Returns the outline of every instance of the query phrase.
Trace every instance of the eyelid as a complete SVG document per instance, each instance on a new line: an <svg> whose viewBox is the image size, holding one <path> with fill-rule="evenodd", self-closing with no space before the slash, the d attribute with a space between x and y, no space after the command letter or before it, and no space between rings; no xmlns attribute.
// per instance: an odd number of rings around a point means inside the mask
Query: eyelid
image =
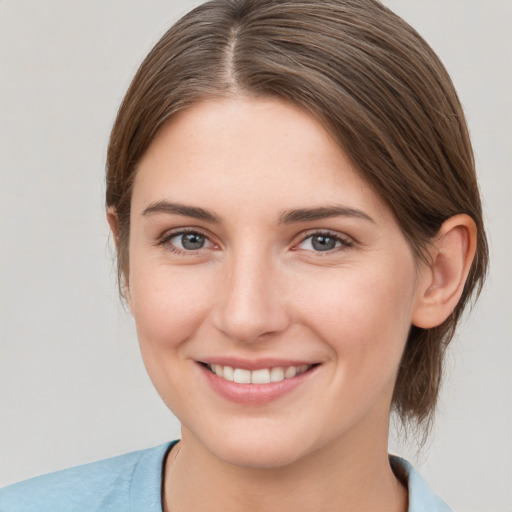
<svg viewBox="0 0 512 512"><path fill-rule="evenodd" d="M298 242L294 244L292 250L304 250L308 252L312 252L319 255L326 255L346 249L353 246L355 242L352 238L347 235L334 231L327 229L312 229L302 234ZM324 236L332 238L341 243L340 246L330 250L322 251L315 251L311 250L301 249L298 246L307 240L315 235L318 236Z"/></svg>
<svg viewBox="0 0 512 512"><path fill-rule="evenodd" d="M211 236L202 228L190 226L191 227L179 227L168 230L158 237L155 245L159 246L163 246L167 244L167 248L173 252L180 254L185 254L190 255L197 254L205 250L218 247L218 244L213 241ZM182 235L186 235L187 234L197 234L203 236L210 246L204 247L196 250L183 250L169 243L172 238Z"/></svg>
<svg viewBox="0 0 512 512"><path fill-rule="evenodd" d="M192 226L181 227L173 228L163 232L157 239L155 245L159 246L168 244L169 250L178 253L192 255L212 248L219 248L219 244L212 240L212 236L208 231L203 228ZM298 241L293 243L291 250L303 250L308 252L312 252L318 255L327 255L352 247L355 243L353 238L345 234L328 229L311 229L300 234ZM196 250L183 250L168 243L172 238L187 234L197 234L204 236L209 245ZM298 246L315 235L329 237L334 239L342 245L331 250L321 251L317 251L302 249Z"/></svg>

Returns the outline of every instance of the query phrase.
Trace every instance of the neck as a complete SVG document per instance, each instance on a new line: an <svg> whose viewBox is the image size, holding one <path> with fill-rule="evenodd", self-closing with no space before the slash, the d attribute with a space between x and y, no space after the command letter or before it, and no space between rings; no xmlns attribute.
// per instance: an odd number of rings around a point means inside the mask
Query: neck
<svg viewBox="0 0 512 512"><path fill-rule="evenodd" d="M184 429L182 440L170 453L166 464L164 502L164 512L183 512L188 511L203 512L288 512L300 510L304 512L338 512L345 509L354 512L405 512L407 508L407 491L394 476L389 463L387 451L387 429L384 438L375 436L361 445L353 437L361 437L361 432L356 432L317 450L286 466L271 468L251 468L234 465L220 459L213 454L188 432Z"/></svg>

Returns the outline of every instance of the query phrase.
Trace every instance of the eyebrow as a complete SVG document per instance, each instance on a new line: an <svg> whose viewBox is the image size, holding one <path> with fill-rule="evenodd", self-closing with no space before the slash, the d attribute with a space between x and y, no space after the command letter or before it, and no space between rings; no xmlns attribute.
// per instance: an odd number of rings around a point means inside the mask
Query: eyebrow
<svg viewBox="0 0 512 512"><path fill-rule="evenodd" d="M340 216L357 218L375 223L373 219L363 211L352 208L340 206L327 206L323 207L296 209L288 210L282 213L279 220L280 224L288 224L313 221ZM162 213L173 215L180 215L198 219L214 223L220 223L222 219L212 211L199 207L191 206L162 200L151 204L143 210L142 215L149 215Z"/></svg>
<svg viewBox="0 0 512 512"><path fill-rule="evenodd" d="M191 206L170 202L164 200L150 204L142 213L142 215L149 215L162 213L169 214L180 215L214 223L220 223L221 219L214 213L208 210L198 207Z"/></svg>
<svg viewBox="0 0 512 512"><path fill-rule="evenodd" d="M340 216L357 218L371 222L375 224L375 221L368 215L364 212L360 210L352 208L340 206L328 206L322 207L313 208L288 210L283 213L280 218L280 223L289 224L293 223L313 221Z"/></svg>

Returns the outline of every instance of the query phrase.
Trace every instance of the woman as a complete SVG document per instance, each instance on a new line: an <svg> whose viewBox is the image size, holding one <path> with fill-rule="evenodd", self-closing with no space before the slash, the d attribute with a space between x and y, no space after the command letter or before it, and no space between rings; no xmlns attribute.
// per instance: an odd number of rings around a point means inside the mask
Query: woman
<svg viewBox="0 0 512 512"><path fill-rule="evenodd" d="M171 28L143 62L125 97L112 132L107 161L107 215L117 246L120 286L136 322L144 362L159 394L183 424L180 442L61 472L7 488L0 496L0 510L292 510L369 510L390 511L449 510L407 462L387 455L388 423L392 408L406 424L428 430L438 394L443 355L466 303L482 284L487 263L487 249L470 142L462 110L446 71L426 43L405 23L375 1L222 1L199 6Z"/></svg>

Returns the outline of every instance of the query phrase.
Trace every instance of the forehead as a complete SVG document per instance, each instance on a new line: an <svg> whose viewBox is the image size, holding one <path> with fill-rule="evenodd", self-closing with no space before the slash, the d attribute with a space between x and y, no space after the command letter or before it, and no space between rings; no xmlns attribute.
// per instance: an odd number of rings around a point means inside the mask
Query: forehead
<svg viewBox="0 0 512 512"><path fill-rule="evenodd" d="M204 102L181 112L165 125L153 142L139 164L135 181L133 202L141 204L163 199L180 200L183 195L189 200L209 203L219 199L225 209L230 205L276 208L317 206L319 202L334 204L349 202L383 213L388 213L384 203L359 174L347 155L331 137L319 121L303 110L282 100L271 98L238 98Z"/></svg>

